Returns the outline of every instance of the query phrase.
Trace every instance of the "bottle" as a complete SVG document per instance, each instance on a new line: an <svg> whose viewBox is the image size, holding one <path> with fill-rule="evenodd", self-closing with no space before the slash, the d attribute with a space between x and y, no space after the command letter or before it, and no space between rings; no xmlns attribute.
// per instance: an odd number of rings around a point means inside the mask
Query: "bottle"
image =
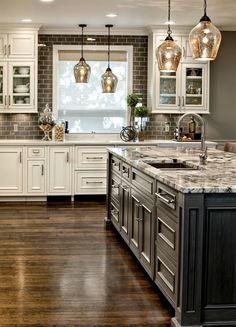
<svg viewBox="0 0 236 327"><path fill-rule="evenodd" d="M195 133L196 131L196 123L193 116L192 116L188 124L188 132L191 133Z"/></svg>

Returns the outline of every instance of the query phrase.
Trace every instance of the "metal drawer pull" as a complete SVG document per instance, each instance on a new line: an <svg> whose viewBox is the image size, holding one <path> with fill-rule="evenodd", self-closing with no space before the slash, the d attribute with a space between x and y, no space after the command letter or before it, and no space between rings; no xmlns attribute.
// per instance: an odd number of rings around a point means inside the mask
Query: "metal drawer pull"
<svg viewBox="0 0 236 327"><path fill-rule="evenodd" d="M10 107L11 101L11 96L9 94L9 103L8 103Z"/></svg>
<svg viewBox="0 0 236 327"><path fill-rule="evenodd" d="M4 54L6 57L7 53L7 45L4 45Z"/></svg>
<svg viewBox="0 0 236 327"><path fill-rule="evenodd" d="M67 162L69 162L69 152L67 152Z"/></svg>
<svg viewBox="0 0 236 327"><path fill-rule="evenodd" d="M119 166L119 163L115 162L112 162L112 165L115 167Z"/></svg>
<svg viewBox="0 0 236 327"><path fill-rule="evenodd" d="M4 102L6 107L7 105L7 96L5 94L5 101Z"/></svg>
<svg viewBox="0 0 236 327"><path fill-rule="evenodd" d="M101 181L86 181L86 184L103 184L103 182Z"/></svg>
<svg viewBox="0 0 236 327"><path fill-rule="evenodd" d="M123 174L128 174L129 170L125 168L123 168L122 172L123 170Z"/></svg>
<svg viewBox="0 0 236 327"><path fill-rule="evenodd" d="M165 195L170 195L166 193L156 193L156 196L161 200L168 204L173 204L175 203L175 199L170 199L165 197Z"/></svg>
<svg viewBox="0 0 236 327"><path fill-rule="evenodd" d="M127 185L123 185L122 188L127 191L128 190L131 188Z"/></svg>
<svg viewBox="0 0 236 327"><path fill-rule="evenodd" d="M102 157L86 157L87 160L91 159L92 160L101 160L104 158Z"/></svg>
<svg viewBox="0 0 236 327"><path fill-rule="evenodd" d="M12 54L11 53L11 45L9 43L8 48L8 55Z"/></svg>
<svg viewBox="0 0 236 327"><path fill-rule="evenodd" d="M41 151L37 150L34 150L32 152L35 154L37 154Z"/></svg>
<svg viewBox="0 0 236 327"><path fill-rule="evenodd" d="M110 211L112 212L111 213L115 215L118 215L119 213L119 211L114 209Z"/></svg>
<svg viewBox="0 0 236 327"><path fill-rule="evenodd" d="M184 108L185 104L185 98L186 97L182 96L182 105Z"/></svg>
<svg viewBox="0 0 236 327"><path fill-rule="evenodd" d="M44 173L44 165L42 163L41 170L41 174L43 177Z"/></svg>
<svg viewBox="0 0 236 327"><path fill-rule="evenodd" d="M22 153L20 151L20 155L19 160L21 164L22 162Z"/></svg>
<svg viewBox="0 0 236 327"><path fill-rule="evenodd" d="M141 218L135 218L135 220L139 222L144 220Z"/></svg>
<svg viewBox="0 0 236 327"><path fill-rule="evenodd" d="M119 185L117 185L113 184L112 187L113 189L118 188L119 188Z"/></svg>

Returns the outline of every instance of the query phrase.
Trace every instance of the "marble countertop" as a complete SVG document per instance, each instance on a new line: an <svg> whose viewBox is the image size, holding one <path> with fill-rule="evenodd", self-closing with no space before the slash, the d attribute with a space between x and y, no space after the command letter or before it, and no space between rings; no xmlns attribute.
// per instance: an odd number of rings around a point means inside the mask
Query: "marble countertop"
<svg viewBox="0 0 236 327"><path fill-rule="evenodd" d="M87 139L82 137L80 138L78 137L74 139L70 137L63 142L53 141L31 140L20 139L14 140L16 139L0 139L0 146L8 145L9 146L13 145L20 146L18 145L25 146L45 146L56 145L60 146L67 145L86 145L90 146L95 145L113 146L120 145L124 146L147 145L156 145L166 147L166 146L175 147L200 147L200 142L178 142L174 140L157 140L159 139L151 140L147 140L139 142L140 141L130 142L125 142L121 140L115 140L104 138L104 139L97 137L95 133L95 136ZM214 147L218 144L215 142L207 141L206 144L210 147Z"/></svg>
<svg viewBox="0 0 236 327"><path fill-rule="evenodd" d="M207 165L201 165L199 161L199 150L195 149L180 149L152 147L144 146L146 147L128 148L110 148L109 151L119 157L124 161L143 172L155 178L159 181L183 193L236 193L236 154L235 154L214 149L208 149ZM172 169L167 170L154 168L147 163L156 162L173 162L173 159L179 162L184 162L190 166L197 169Z"/></svg>

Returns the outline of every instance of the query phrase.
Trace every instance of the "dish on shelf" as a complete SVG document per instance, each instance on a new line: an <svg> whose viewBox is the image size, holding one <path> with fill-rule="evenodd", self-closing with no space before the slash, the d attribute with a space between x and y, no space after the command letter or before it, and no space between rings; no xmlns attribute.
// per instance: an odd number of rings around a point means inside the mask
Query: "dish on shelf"
<svg viewBox="0 0 236 327"><path fill-rule="evenodd" d="M14 88L14 92L17 93L28 93L29 92L29 88L27 87L23 88Z"/></svg>
<svg viewBox="0 0 236 327"><path fill-rule="evenodd" d="M19 74L24 75L28 75L30 71L30 68L28 67L19 67L18 70Z"/></svg>
<svg viewBox="0 0 236 327"><path fill-rule="evenodd" d="M17 99L15 103L18 104L23 104L24 102L24 100L22 99L18 99L18 101Z"/></svg>

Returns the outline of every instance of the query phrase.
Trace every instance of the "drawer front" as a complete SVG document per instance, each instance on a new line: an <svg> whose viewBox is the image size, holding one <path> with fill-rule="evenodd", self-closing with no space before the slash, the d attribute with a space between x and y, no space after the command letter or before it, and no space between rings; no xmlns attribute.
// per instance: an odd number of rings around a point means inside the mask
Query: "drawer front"
<svg viewBox="0 0 236 327"><path fill-rule="evenodd" d="M115 172L119 174L121 173L121 160L116 157L112 155L110 161L111 159L110 163L111 171Z"/></svg>
<svg viewBox="0 0 236 327"><path fill-rule="evenodd" d="M75 174L75 194L106 194L106 172L82 172L76 171Z"/></svg>
<svg viewBox="0 0 236 327"><path fill-rule="evenodd" d="M107 151L105 147L101 147L98 146L94 147L76 147L76 161L75 168L78 169L87 169L85 170L92 169L104 169L106 168L107 160Z"/></svg>
<svg viewBox="0 0 236 327"><path fill-rule="evenodd" d="M160 289L161 289L168 300L174 305L176 304L177 295L176 297L177 289L177 271L175 266L165 257L161 251L158 251L156 255L156 267L155 282Z"/></svg>
<svg viewBox="0 0 236 327"><path fill-rule="evenodd" d="M178 192L175 190L159 182L157 182L156 189L156 194L155 192L157 202L157 206L158 206L169 212L174 215L178 218L179 212L179 201Z"/></svg>
<svg viewBox="0 0 236 327"><path fill-rule="evenodd" d="M154 179L153 179L149 176L140 172L134 168L132 168L132 185L136 187L140 192L144 192L148 195L154 195Z"/></svg>
<svg viewBox="0 0 236 327"><path fill-rule="evenodd" d="M178 240L179 232L178 230L179 226L176 221L169 216L163 211L158 208L157 207L157 212L156 216L157 222L156 226L157 230L156 237L156 243L157 249L161 248L168 258L170 258L174 265L178 264L177 263L178 255Z"/></svg>
<svg viewBox="0 0 236 327"><path fill-rule="evenodd" d="M113 223L114 226L119 230L120 230L120 214L119 207L115 202L111 200L110 209L110 218Z"/></svg>
<svg viewBox="0 0 236 327"><path fill-rule="evenodd" d="M43 147L28 147L27 150L27 157L30 158L41 158L45 157L45 148Z"/></svg>
<svg viewBox="0 0 236 327"><path fill-rule="evenodd" d="M120 193L121 183L121 179L116 174L112 173L111 172L110 182L110 186L109 184L110 189L110 193L113 198L119 203L120 201Z"/></svg>
<svg viewBox="0 0 236 327"><path fill-rule="evenodd" d="M131 167L127 164L123 162L122 163L121 171L122 177L122 178L130 182L131 176Z"/></svg>

